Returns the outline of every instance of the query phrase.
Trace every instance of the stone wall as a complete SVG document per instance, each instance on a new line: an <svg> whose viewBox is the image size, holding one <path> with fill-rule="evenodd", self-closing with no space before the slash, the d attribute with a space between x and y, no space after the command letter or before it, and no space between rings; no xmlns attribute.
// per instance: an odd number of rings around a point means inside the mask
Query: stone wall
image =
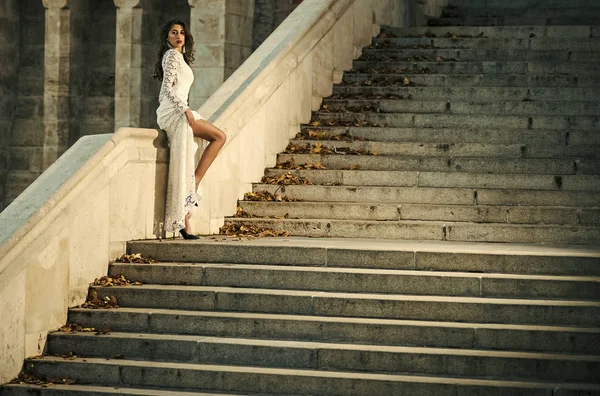
<svg viewBox="0 0 600 396"><path fill-rule="evenodd" d="M253 50L259 47L264 41L303 0L255 0L255 8L253 28L252 45Z"/></svg>
<svg viewBox="0 0 600 396"><path fill-rule="evenodd" d="M17 88L14 98L15 109L9 136L8 148L9 152L9 169L6 181L6 190L5 201L8 205L17 195L40 175L42 171L44 131L43 117L44 99L44 53L45 23L44 8L40 0L18 0L18 34L19 38L18 71L15 80Z"/></svg>
<svg viewBox="0 0 600 396"><path fill-rule="evenodd" d="M71 132L71 144L82 136L114 132L114 101L116 18L115 5L110 1L104 1L88 0L89 4L86 15L83 20L89 21L83 37L80 49L85 53L85 61L80 70L72 70L71 83L71 95L76 82L82 82L80 89L81 98L77 99L71 96L72 107L71 116L74 122L78 124L78 128ZM71 56L77 58L77 48L72 48ZM77 13L73 11L72 20L78 18ZM77 38L73 37L72 45L77 43ZM73 107L81 109L75 113Z"/></svg>
<svg viewBox="0 0 600 396"><path fill-rule="evenodd" d="M17 3L18 0L5 0L0 3L0 46L0 211L4 209L5 186L9 165L9 152L10 135L14 118L17 89L20 38L18 21L19 17Z"/></svg>

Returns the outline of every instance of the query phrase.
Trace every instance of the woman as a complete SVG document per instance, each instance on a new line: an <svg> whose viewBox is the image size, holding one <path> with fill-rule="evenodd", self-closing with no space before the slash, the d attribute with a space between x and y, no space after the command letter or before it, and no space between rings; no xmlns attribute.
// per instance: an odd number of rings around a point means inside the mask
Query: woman
<svg viewBox="0 0 600 396"><path fill-rule="evenodd" d="M153 77L162 81L157 112L157 122L160 128L166 131L170 147L170 156L165 217L165 230L171 232L180 232L184 239L198 239L191 231L189 220L201 197L197 192L199 184L225 142L227 137L223 132L208 122L196 112L189 108L187 99L194 76L189 65L194 61L194 40L183 21L175 19L165 23L161 29L158 50L158 59L155 66ZM198 147L193 137L204 139L210 143L204 150L197 166L194 171L194 156Z"/></svg>

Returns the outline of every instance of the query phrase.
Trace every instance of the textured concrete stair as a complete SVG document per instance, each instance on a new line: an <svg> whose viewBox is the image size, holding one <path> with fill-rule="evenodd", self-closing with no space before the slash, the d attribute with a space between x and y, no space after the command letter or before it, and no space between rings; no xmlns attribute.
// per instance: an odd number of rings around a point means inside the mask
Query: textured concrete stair
<svg viewBox="0 0 600 396"><path fill-rule="evenodd" d="M592 88L600 86L600 77L591 75L585 76L553 75L530 73L526 74L512 73L497 74L493 73L483 74L442 74L435 73L419 74L411 74L410 70L395 74L391 74L384 69L375 69L366 73L345 73L342 85L338 85L333 88L333 93L353 92L362 91L366 97L377 93L378 88L366 89L365 81L372 81L376 79L383 79L402 80L405 76L418 87L395 87L399 90L403 89L407 91L412 88L412 92L427 89L436 89L421 87L445 87L449 88L472 87L493 87L497 88L518 87L530 87L531 92L539 92L541 88L551 89L556 87L575 88ZM568 95L574 91L565 90L564 95ZM362 90L357 89L354 85L361 85Z"/></svg>
<svg viewBox="0 0 600 396"><path fill-rule="evenodd" d="M174 388L189 388L223 390L235 390L255 392L268 392L272 394L310 394L333 395L341 394L364 395L371 395L375 393L390 394L427 394L448 395L455 394L459 388L464 395L489 394L500 395L521 394L525 391L530 395L546 395L556 390L555 394L561 395L561 391L556 382L534 382L464 379L449 377L359 373L350 373L343 371L337 371L252 367L225 366L203 364L158 362L141 362L133 360L108 360L91 358L66 361L61 358L47 358L29 361L27 366L50 378L66 370L78 373L77 380L82 383L96 382L98 374L102 374L104 382L115 385L150 386L166 386ZM577 384L572 385L564 384L559 387L566 391L578 388ZM588 385L583 387L597 392L600 387L596 385Z"/></svg>
<svg viewBox="0 0 600 396"><path fill-rule="evenodd" d="M408 103L412 101L419 102L450 102L450 106L440 111L445 112L454 111L452 104L465 106L470 103L489 103L498 106L516 106L519 102L522 108L535 105L548 107L567 102L572 103L575 109L579 106L588 106L592 109L599 109L596 94L598 88L578 88L562 87L558 88L536 87L531 88L519 87L422 87L384 86L378 87L362 86L358 87L338 86L334 89L334 94L346 96L346 104L359 105L375 105L381 102L391 110L384 111L385 107L378 110L386 112L401 112L390 104ZM397 95L406 99L388 99L384 98L377 101L369 100L360 100L360 94L368 97L379 95ZM326 99L324 103L341 105L345 101L342 99ZM478 113L480 109L474 108Z"/></svg>
<svg viewBox="0 0 600 396"><path fill-rule="evenodd" d="M135 388L124 386L96 386L68 385L52 384L52 387L38 388L34 394L31 388L26 385L11 385L2 389L2 395L10 396L29 395L33 394L44 396L79 395L100 396L120 395L133 396L189 396L191 391L196 396L232 396L249 395L248 393L212 392L199 392L191 390L186 390L176 391L150 387L142 388Z"/></svg>
<svg viewBox="0 0 600 396"><path fill-rule="evenodd" d="M414 73L423 74L479 74L483 73L490 74L566 74L582 75L588 77L596 76L600 69L599 63L586 63L564 62L558 63L554 62L512 61L470 61L466 62L448 61L418 61L418 59L411 59L404 61L394 61L358 60L354 62L354 69L357 71L385 70L391 68L399 69L408 74Z"/></svg>
<svg viewBox="0 0 600 396"><path fill-rule="evenodd" d="M600 108L600 102L572 101L568 102L558 101L549 102L539 101L512 101L478 102L477 94L473 94L474 98L472 102L463 102L456 100L445 100L441 97L434 100L419 100L385 99L376 101L354 98L361 96L354 94L349 90L342 94L345 99L330 99L325 101L328 110L333 113L338 112L346 112L348 108L354 108L363 106L372 108L372 111L386 113L404 112L411 113L431 113L436 112L458 114L514 114L543 115L596 115ZM373 96L391 94L395 94L396 89L374 89L366 95Z"/></svg>
<svg viewBox="0 0 600 396"><path fill-rule="evenodd" d="M568 145L579 146L600 144L600 135L592 131L576 131L516 129L503 128L467 129L446 128L442 129L420 128L352 127L319 126L319 130L332 135L339 135L347 133L360 140L368 140L380 142L402 142L437 143L450 145L462 143L477 143L489 145L534 145L538 147L560 147L568 151ZM304 126L301 132L306 133L317 128L310 126ZM324 140L322 144L328 144Z"/></svg>
<svg viewBox="0 0 600 396"><path fill-rule="evenodd" d="M489 273L600 276L600 250L596 247L572 246L568 247L519 244L446 243L423 241L416 243L408 241L337 239L314 239L298 238L284 239L274 238L247 243L211 242L188 243L184 241L132 241L127 244L129 252L141 252L163 262L262 264L354 268L423 270Z"/></svg>
<svg viewBox="0 0 600 396"><path fill-rule="evenodd" d="M250 265L212 264L165 264L152 266L114 263L108 272L114 276L121 274L144 283L156 283L178 285L185 279L185 285L221 286L253 288L310 290L314 291L384 293L496 297L541 298L600 299L600 277L574 277L492 274L478 274L454 272L436 272L343 268L338 269L307 267L293 267Z"/></svg>
<svg viewBox="0 0 600 396"><path fill-rule="evenodd" d="M257 201L241 201L240 206L249 217L298 218L325 218L344 220L426 220L456 222L497 223L530 224L593 225L600 225L600 209L577 209L565 207L551 207L532 209L528 208L509 206L479 206L475 207L466 205L397 204L377 204L345 202L282 202L275 204Z"/></svg>
<svg viewBox="0 0 600 396"><path fill-rule="evenodd" d="M120 307L109 309L70 308L67 321L95 330L49 333L46 356L28 359L23 370L38 377L71 379L76 385L27 386L15 385L0 388L0 395L239 395L486 395L600 396L600 173L600 27L592 25L600 16L596 0L451 0L442 17L429 24L508 24L528 22L526 26L434 26L399 29L386 27L359 58L288 147L243 200L239 201L236 216L224 219L226 224L289 231L289 238L206 236L196 241L169 240L129 241L126 251L157 259L154 263L110 263L108 275L142 283L128 286L90 286L90 296L115 299ZM266 191L274 201L251 201Z"/></svg>
<svg viewBox="0 0 600 396"><path fill-rule="evenodd" d="M496 38L507 39L513 38L526 39L534 38L569 39L576 38L587 39L600 38L600 27L593 25L574 25L570 26L476 26L454 26L436 27L432 26L424 27L408 27L404 28L386 27L385 32L388 36L391 35L401 37L416 37L423 36L429 38L441 37L447 35L455 35L459 38L465 38L470 39L480 35L484 38L498 39ZM564 0L569 3L571 0Z"/></svg>
<svg viewBox="0 0 600 396"><path fill-rule="evenodd" d="M147 334L173 334L227 337L243 337L263 339L326 341L380 345L428 346L446 348L458 348L586 354L600 354L600 345L596 342L600 334L600 328L480 323L446 322L344 317L209 311L183 311L170 309L129 308L95 311L78 308L70 310L69 320L87 326L121 332L136 333L142 338ZM56 337L63 336L57 332Z"/></svg>
<svg viewBox="0 0 600 396"><path fill-rule="evenodd" d="M458 49L438 48L419 48L415 49L409 48L402 49L388 48L383 49L377 48L368 48L363 50L363 59L368 60L374 58L383 61L400 61L413 58L421 57L428 58L424 60L435 60L439 57L441 61L465 62L472 61L476 61L484 58L490 61L511 61L516 60L520 61L545 62L574 62L579 63L596 62L600 56L600 51L597 49L584 49L580 50L568 49L556 49L552 50L532 49L480 49L462 48Z"/></svg>
<svg viewBox="0 0 600 396"><path fill-rule="evenodd" d="M390 319L419 319L441 321L459 321L523 324L600 326L600 301L510 299L479 297L468 297L390 294L347 293L295 290L208 286L145 285L113 288L91 287L102 298L113 295L125 306L136 307L163 308L168 307L185 310L206 310L304 314L308 315L366 317Z"/></svg>
<svg viewBox="0 0 600 396"><path fill-rule="evenodd" d="M537 36L531 37L531 33L526 37L501 37L493 38L485 37L463 38L453 37L451 32L447 38L446 35L438 37L383 37L373 38L372 45L366 48L368 52L374 49L396 51L408 49L450 49L473 50L501 48L505 51L510 50L557 51L579 51L583 50L588 51L595 51L600 50L600 44L595 38L587 37L562 37L558 38L538 37Z"/></svg>
<svg viewBox="0 0 600 396"><path fill-rule="evenodd" d="M597 382L598 378L594 373L600 370L600 356L522 352L488 351L409 347L324 343L320 342L265 340L196 336L148 335L124 333L113 333L105 337L90 335L61 335L52 339L49 345L49 353L57 355L72 353L89 357L108 357L106 351L119 351L129 359L157 360L209 364L226 364L256 366L258 361L264 367L372 372L433 374L453 376L534 378L542 380L582 381Z"/></svg>

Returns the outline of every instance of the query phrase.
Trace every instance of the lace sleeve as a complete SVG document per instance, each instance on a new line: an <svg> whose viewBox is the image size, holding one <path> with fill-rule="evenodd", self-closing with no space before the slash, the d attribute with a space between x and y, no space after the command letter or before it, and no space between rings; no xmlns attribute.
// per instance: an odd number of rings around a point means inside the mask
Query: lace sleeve
<svg viewBox="0 0 600 396"><path fill-rule="evenodd" d="M185 101L181 100L177 95L175 89L175 85L178 80L178 71L180 68L180 62L179 55L175 49L171 49L166 51L163 57L162 63L163 69L163 82L162 80L164 94L168 100L170 100L182 114L188 107Z"/></svg>

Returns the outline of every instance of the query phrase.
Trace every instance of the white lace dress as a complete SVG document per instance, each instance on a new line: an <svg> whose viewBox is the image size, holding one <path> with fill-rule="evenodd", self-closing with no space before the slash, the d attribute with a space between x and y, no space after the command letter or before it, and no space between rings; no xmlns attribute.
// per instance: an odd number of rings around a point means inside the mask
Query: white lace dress
<svg viewBox="0 0 600 396"><path fill-rule="evenodd" d="M166 131L170 148L170 156L165 214L165 231L170 232L176 232L185 227L184 220L187 213L195 210L201 197L197 193L195 187L195 162L194 157L198 147L194 140L193 133L185 115L185 111L188 107L187 100L190 88L194 80L194 76L192 71L185 61L182 54L173 48L163 54L162 64L164 74L159 97L159 107L157 111L157 122L160 128ZM196 120L205 119L197 113L191 110Z"/></svg>

